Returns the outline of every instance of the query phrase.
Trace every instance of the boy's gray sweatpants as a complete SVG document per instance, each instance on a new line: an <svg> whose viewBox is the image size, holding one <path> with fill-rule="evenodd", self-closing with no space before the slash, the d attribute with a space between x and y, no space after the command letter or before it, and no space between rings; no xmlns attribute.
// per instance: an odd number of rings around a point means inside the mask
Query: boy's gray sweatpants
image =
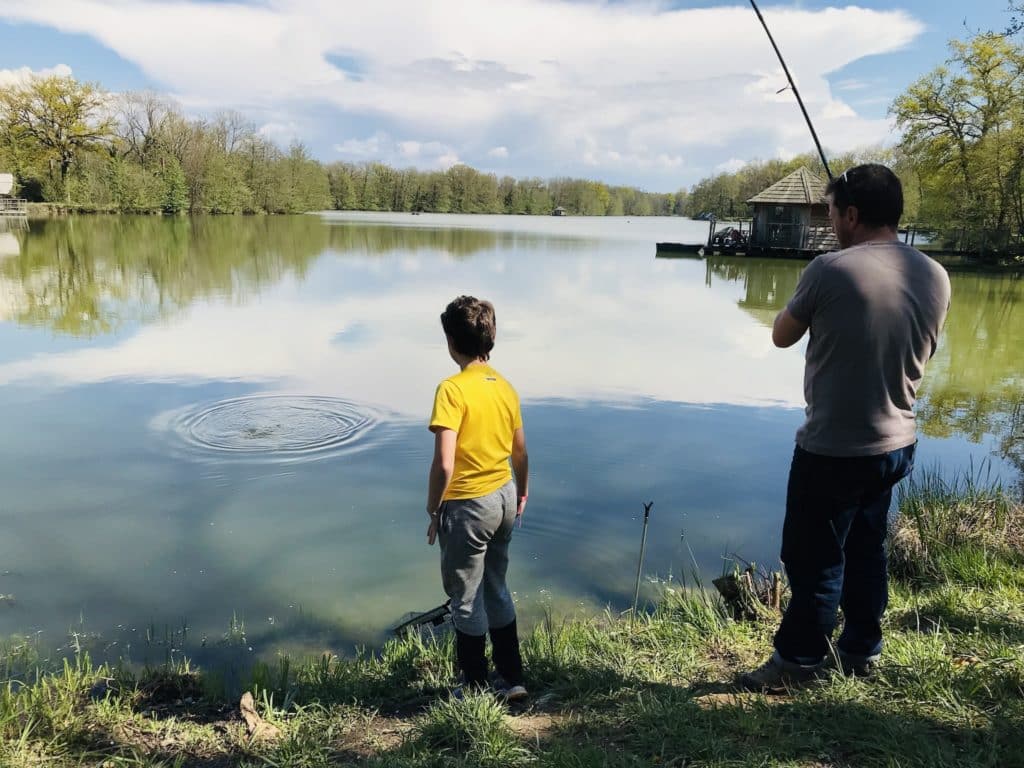
<svg viewBox="0 0 1024 768"><path fill-rule="evenodd" d="M458 630L469 635L485 635L489 628L503 628L516 619L515 608L505 581L508 562L508 549L515 521L516 509L515 483L511 481L494 492L478 498L446 501L442 504L439 520L439 536L443 587L449 598L453 622Z"/></svg>

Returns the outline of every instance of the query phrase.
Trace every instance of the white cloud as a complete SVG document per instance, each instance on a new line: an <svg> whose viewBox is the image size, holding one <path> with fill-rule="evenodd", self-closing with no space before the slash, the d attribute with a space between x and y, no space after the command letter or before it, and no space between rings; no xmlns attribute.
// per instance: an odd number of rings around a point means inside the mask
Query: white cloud
<svg viewBox="0 0 1024 768"><path fill-rule="evenodd" d="M259 133L269 139L282 144L288 144L302 139L303 130L298 122L290 120L284 120L280 121L270 121L263 124L257 129Z"/></svg>
<svg viewBox="0 0 1024 768"><path fill-rule="evenodd" d="M459 156L453 151L448 151L436 158L436 165L441 169L446 170L451 167L460 163L461 162Z"/></svg>
<svg viewBox="0 0 1024 768"><path fill-rule="evenodd" d="M407 157L414 158L419 156L422 146L421 142L415 141L403 141L398 143L398 147L402 155Z"/></svg>
<svg viewBox="0 0 1024 768"><path fill-rule="evenodd" d="M857 117L856 113L847 103L834 100L827 103L821 113L826 120L853 118Z"/></svg>
<svg viewBox="0 0 1024 768"><path fill-rule="evenodd" d="M67 64L58 64L56 66L39 70L33 70L28 67L23 67L16 69L0 69L0 87L9 87L27 82L34 77L48 77L52 76L65 77L72 75L72 70Z"/></svg>
<svg viewBox="0 0 1024 768"><path fill-rule="evenodd" d="M508 158L509 154L507 147L503 146L497 146L488 151L488 156L493 158L504 159Z"/></svg>
<svg viewBox="0 0 1024 768"><path fill-rule="evenodd" d="M845 91L850 91L863 90L870 87L870 83L865 81L853 78L850 78L835 82L834 86L836 90Z"/></svg>
<svg viewBox="0 0 1024 768"><path fill-rule="evenodd" d="M356 161L381 161L398 167L415 166L445 170L460 162L457 152L451 147L436 141L425 141L409 139L395 141L388 133L380 131L365 139L348 139L335 145L334 150L344 159Z"/></svg>
<svg viewBox="0 0 1024 768"><path fill-rule="evenodd" d="M289 109L322 116L325 106L364 126L364 136L340 142L348 154L371 153L374 130L384 130L407 141L435 142L447 149L405 155L424 165L487 157L489 148L501 148L541 169L584 168L665 180L665 188L676 188L684 166L694 173L727 160L740 142L751 157L764 156L777 145L791 146L793 132L803 132L802 152L810 142L790 92L776 93L786 81L753 13L745 6L672 10L657 2L589 3L560 0L443 0L413 4L403 0L379 0L353 13L348 4L317 0L269 0L256 5L214 3L201 0L3 0L1 19L48 25L65 32L89 35L135 64L189 107L215 109L233 105L245 111ZM794 74L824 142L836 151L885 139L892 128L888 121L866 120L836 109L827 76L860 58L901 49L921 33L923 25L905 12L849 7L812 10L790 7L768 8L766 16ZM402 148L393 143L379 150L402 157Z"/></svg>
<svg viewBox="0 0 1024 768"><path fill-rule="evenodd" d="M367 159L379 156L383 150L383 146L390 143L389 137L382 133L378 133L364 140L356 139L348 139L335 145L335 151L341 155L355 159Z"/></svg>
<svg viewBox="0 0 1024 768"><path fill-rule="evenodd" d="M747 164L747 161L742 159L733 157L715 166L715 171L721 173L731 173L737 171L745 165Z"/></svg>

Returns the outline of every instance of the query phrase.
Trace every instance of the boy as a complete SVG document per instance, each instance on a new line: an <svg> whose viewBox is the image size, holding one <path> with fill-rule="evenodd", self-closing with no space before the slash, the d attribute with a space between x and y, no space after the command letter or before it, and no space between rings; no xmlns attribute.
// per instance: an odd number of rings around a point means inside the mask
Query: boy
<svg viewBox="0 0 1024 768"><path fill-rule="evenodd" d="M497 334L493 304L468 296L460 296L450 303L441 317L450 356L461 370L438 385L429 427L435 437L434 456L429 475L427 512L430 517L428 544L440 539L442 579L456 630L456 656L468 688L483 688L488 684L488 667L485 652L486 633L491 633L493 663L503 681L498 690L508 701L526 698L517 630L515 608L505 581L509 544L515 522L522 516L527 499L528 461L518 396L512 386L487 363Z"/></svg>

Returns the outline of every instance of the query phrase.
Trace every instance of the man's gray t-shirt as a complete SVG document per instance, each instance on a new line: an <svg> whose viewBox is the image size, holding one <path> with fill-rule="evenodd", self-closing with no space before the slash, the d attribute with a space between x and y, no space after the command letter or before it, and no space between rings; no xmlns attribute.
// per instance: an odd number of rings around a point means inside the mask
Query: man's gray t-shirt
<svg viewBox="0 0 1024 768"><path fill-rule="evenodd" d="M865 243L814 258L804 271L788 307L791 316L810 327L804 379L807 419L796 435L797 444L806 451L827 456L846 457L878 455L911 445L916 439L913 406L926 363L934 353L950 301L950 281L943 267L916 249L896 241Z"/></svg>

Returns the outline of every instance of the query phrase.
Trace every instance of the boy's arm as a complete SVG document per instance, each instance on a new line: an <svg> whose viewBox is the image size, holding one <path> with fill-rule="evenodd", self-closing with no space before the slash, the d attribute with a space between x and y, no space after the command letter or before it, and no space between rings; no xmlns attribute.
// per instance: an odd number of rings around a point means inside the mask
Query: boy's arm
<svg viewBox="0 0 1024 768"><path fill-rule="evenodd" d="M524 430L520 427L514 430L511 459L516 484L517 500L517 516L521 516L524 510L528 493L528 480L529 464Z"/></svg>
<svg viewBox="0 0 1024 768"><path fill-rule="evenodd" d="M457 433L453 430L444 428L434 428L435 440L434 454L428 477L428 494L426 510L428 515L435 516L440 506L444 492L451 480L453 474Z"/></svg>

